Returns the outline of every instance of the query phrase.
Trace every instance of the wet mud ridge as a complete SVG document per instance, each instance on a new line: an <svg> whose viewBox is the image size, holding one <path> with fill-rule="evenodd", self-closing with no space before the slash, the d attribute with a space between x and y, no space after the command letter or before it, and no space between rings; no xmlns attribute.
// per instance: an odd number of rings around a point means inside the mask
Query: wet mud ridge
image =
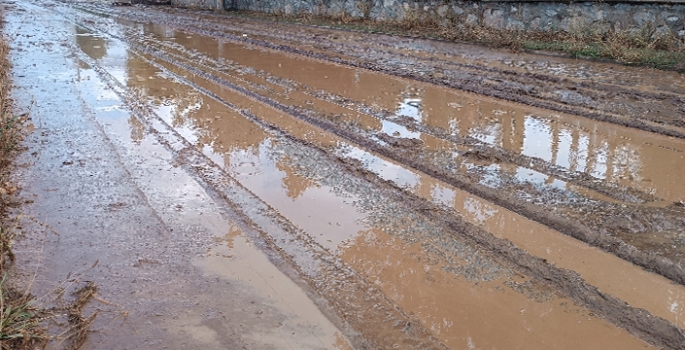
<svg viewBox="0 0 685 350"><path fill-rule="evenodd" d="M488 50L469 46L243 19L224 15L167 8L113 7L106 3L40 1L36 3L6 3L11 28L25 30L28 16L42 19L44 31L18 41L16 50L65 60L63 74L96 131L104 136L144 204L161 221L160 231L177 232L178 221L187 226L161 246L150 236L133 236L133 241L170 260L155 268L168 274L172 262L189 260L188 274L216 274L237 282L238 257L250 250L233 242L248 242L271 261L259 267L285 275L331 326L307 331L313 337L301 348L477 348L574 349L685 348L685 158L685 77L676 73ZM144 314L130 318L163 340L176 323L171 305L167 316L151 324ZM235 339L267 349L271 331L241 339L238 324L225 318L212 325L230 328ZM191 201L163 180L167 168L202 200ZM151 300L123 297L126 289L114 288L109 295L125 304L150 305ZM292 310L278 325L307 324L293 319L310 317ZM52 104L40 102L41 87L27 83L40 107ZM215 221L205 221L201 216L175 217L184 210L193 210ZM54 128L81 129L55 117ZM101 345L117 337L103 333ZM231 307L211 304L229 314ZM178 289L175 298L188 298Z"/></svg>

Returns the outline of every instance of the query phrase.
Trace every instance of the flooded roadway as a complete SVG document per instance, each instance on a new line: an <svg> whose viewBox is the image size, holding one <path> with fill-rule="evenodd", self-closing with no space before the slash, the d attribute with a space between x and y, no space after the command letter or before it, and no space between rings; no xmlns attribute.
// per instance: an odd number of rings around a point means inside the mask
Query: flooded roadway
<svg viewBox="0 0 685 350"><path fill-rule="evenodd" d="M265 30L265 22L171 9L113 8L104 3L41 2L5 2L6 32L13 38L17 104L31 111L35 131L26 153L23 194L32 200L25 210L57 230L60 238L36 237L19 243L30 267L41 256L35 294L47 292L56 281L98 261L88 278L96 281L105 304L90 305L100 312L85 348L249 348L580 349L685 348L685 274L681 265L685 254L685 188L682 75L561 59L494 52L474 47L280 24Z"/></svg>

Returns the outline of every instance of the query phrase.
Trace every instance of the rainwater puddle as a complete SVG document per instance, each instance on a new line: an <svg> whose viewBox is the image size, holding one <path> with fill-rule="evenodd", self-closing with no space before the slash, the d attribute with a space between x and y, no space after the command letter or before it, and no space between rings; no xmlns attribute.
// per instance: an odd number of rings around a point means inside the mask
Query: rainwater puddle
<svg viewBox="0 0 685 350"><path fill-rule="evenodd" d="M419 244L408 245L392 235L376 229L361 236L343 254L343 259L356 269L363 272L406 312L413 315L449 348L512 349L549 349L551 344L560 349L642 348L647 345L635 342L618 330L612 330L603 322L586 311L573 307L571 302L533 285L525 279L515 278L475 283L453 276L436 255L425 251Z"/></svg>
<svg viewBox="0 0 685 350"><path fill-rule="evenodd" d="M572 269L582 275L584 279L604 292L612 294L636 307L644 308L655 314L677 324L681 327L685 327L685 308L679 306L685 304L685 287L674 284L662 277L648 272L626 261L574 239L484 200L424 175L402 168L402 172L384 170L399 167L392 162L359 149L351 148L339 151L341 156L357 159L369 170L386 180L392 181L419 196L437 204L453 208L466 220L485 229L496 236L510 240L518 246L533 255L546 259L562 268ZM401 178L410 178L414 181L410 184L401 182Z"/></svg>
<svg viewBox="0 0 685 350"><path fill-rule="evenodd" d="M254 123L210 98L200 95L190 87L168 79L158 69L135 56L129 56L124 65L113 65L114 60L102 59L103 67L121 83L126 85L136 96L152 105L155 113L197 148L207 152L208 156L222 166L233 177L296 225L308 232L323 246L332 251L365 228L360 222L363 217L353 205L354 197L336 195L331 187L321 185L315 180L299 174L287 145L280 143ZM126 47L120 42L112 41L110 47Z"/></svg>
<svg viewBox="0 0 685 350"><path fill-rule="evenodd" d="M220 237L220 244L210 249L205 256L194 260L193 264L201 268L209 276L217 276L247 289L249 294L266 309L258 311L263 317L272 319L273 326L271 330L258 329L254 333L250 329L242 336L256 343L279 348L286 345L294 349L328 349L351 350L349 343L320 311L303 290L275 266L263 252L253 245L237 226L232 225L225 237ZM307 332L302 335L302 329Z"/></svg>
<svg viewBox="0 0 685 350"><path fill-rule="evenodd" d="M409 206L390 202L366 183L328 163L321 156L305 147L265 132L254 123L206 96L197 94L192 88L169 79L156 68L138 57L130 55L119 66L105 56L101 60L105 69L114 72L117 80L154 107L155 112L200 149L211 154L212 159L220 159L225 170L290 221L302 228L320 244L339 255L345 262L376 283L392 301L414 316L442 342L453 347L548 349L550 344L569 349L643 348L645 344L552 292L510 272L487 257L416 215ZM273 273L258 251L248 248L250 243L238 234L228 234L226 246L218 247L196 263L210 273L237 277L268 297L294 308L300 302L297 296L267 292L288 283L280 280L270 283L266 277ZM403 181L407 187L426 186L404 168L369 158L362 160L389 179ZM214 86L211 91L243 108L265 113L265 118L278 118L251 101ZM331 137L320 135L320 131L293 122L284 127L326 145ZM428 193L439 193L441 202L449 202L453 189L429 187ZM493 219L495 212L481 210L479 224ZM335 344L335 334L323 329L325 343ZM468 208L475 214L480 208L472 202ZM264 272L249 274L250 269ZM191 77L196 84L202 79ZM458 203L456 195L451 201Z"/></svg>
<svg viewBox="0 0 685 350"><path fill-rule="evenodd" d="M206 272L207 277L227 280L232 288L243 288L245 295L251 295L253 305L259 305L258 318L264 318L264 322L245 320L246 329L239 337L245 341L262 346L281 347L285 344L296 349L352 349L348 341L322 313L303 290L275 266L263 252L254 246L235 224L230 223L228 233L219 239L222 243L209 250L204 256L193 260L193 264ZM91 69L81 69L79 83L85 92L84 98L97 112L97 118L109 133L117 136L111 140L116 143L131 141L124 148L139 148L134 151L149 152L151 157L157 158L155 154L160 145L152 141L136 118L132 117L117 96L106 92L110 91L98 78L97 74ZM221 333L223 324L212 321L214 316L207 318L197 317L194 313L165 320L169 331L187 336L194 342L210 348L223 348L232 342L231 337ZM157 178L152 181L166 182L172 187L166 190L170 193L179 192L174 196L186 199L176 203L175 209L184 211L185 221L176 224L193 225L200 221L216 227L226 226L224 222L209 222L210 217L200 212L195 213L195 196L186 188L164 178ZM181 113L171 113L183 118L197 109L193 108L170 108ZM135 76L140 70L117 70L127 79L127 71ZM158 201L158 195L153 194L149 201ZM240 139L238 145L247 145L245 139ZM247 305L234 304L230 307L246 307ZM160 96L143 95L138 91L141 97L156 97ZM139 83L146 80L139 79L129 80ZM184 104L181 100L179 104L172 107L180 107ZM160 107L157 112L170 110ZM135 173L139 178L142 173ZM216 310L221 313L227 310Z"/></svg>
<svg viewBox="0 0 685 350"><path fill-rule="evenodd" d="M499 146L518 154L540 158L554 165L576 172L585 172L595 177L650 193L670 201L676 201L685 197L684 174L685 142L636 130L593 121L583 118L554 114L545 111L418 83L316 61L305 61L286 54L196 36L186 40L180 31L172 35L185 52L199 53L211 60L229 63L245 71L249 70L305 85L315 91L324 91L342 96L372 107L386 110L397 116L405 116L420 124L441 129L450 134L476 138L484 143ZM371 117L348 112L348 119L360 122L363 127L397 137L421 139L429 147L436 149L444 148L443 143L428 135L386 120L379 121ZM277 95L268 95L286 104L306 105L296 100L288 102ZM333 107L323 105L323 113L334 111ZM255 79L249 74L238 74L244 79ZM526 180L539 184L535 176ZM169 40L160 35L159 40Z"/></svg>
<svg viewBox="0 0 685 350"><path fill-rule="evenodd" d="M453 131L462 136L471 136L483 142L501 147L519 154L542 159L551 164L576 172L583 172L612 183L632 187L673 202L685 196L684 176L685 172L685 141L581 118L525 110L518 105L504 106L488 101L464 96L457 100L460 106L469 106L470 108L457 108L454 112L435 115L427 111L426 124ZM441 102L435 101L434 105L449 105L450 98ZM430 101L424 100L424 105L431 106Z"/></svg>

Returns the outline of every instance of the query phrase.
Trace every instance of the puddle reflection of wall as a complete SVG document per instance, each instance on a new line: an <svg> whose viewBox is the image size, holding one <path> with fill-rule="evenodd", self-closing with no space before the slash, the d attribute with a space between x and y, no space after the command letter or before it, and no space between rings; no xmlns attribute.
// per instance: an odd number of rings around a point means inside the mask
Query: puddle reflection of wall
<svg viewBox="0 0 685 350"><path fill-rule="evenodd" d="M496 144L513 151L540 158L571 170L586 172L600 178L606 178L612 181L636 181L638 187L649 191L656 187L672 187L674 175L664 175L663 168L672 169L671 174L685 172L685 167L660 157L649 157L653 148L644 148L626 140L636 139L631 135L624 135L603 125L597 126L590 120L532 117L530 112L522 108L492 101L481 100L474 96L432 86L411 84L402 80L357 71L353 69L266 52L235 44L223 43L218 40L154 25L140 25L142 30L173 41L191 54L198 52L212 58L232 61L258 71L262 70L270 74L304 83L316 89L322 89L389 110L435 127L439 127L462 136L472 136L486 142ZM377 129L399 137L419 137L430 147L438 148L437 140L425 137L421 134L389 122L379 122ZM180 115L189 113L196 101L186 101L184 106L177 102L174 111ZM520 169L513 164L501 164L502 173L515 176ZM177 120L184 120L182 116L177 116ZM643 178L653 182L648 184ZM185 96L174 96L181 99Z"/></svg>
<svg viewBox="0 0 685 350"><path fill-rule="evenodd" d="M235 113L215 100L201 96L188 86L164 79L155 67L144 61L133 56L127 62L127 71L129 75L128 86L140 96L146 99L155 107L157 114L169 122L188 140L192 142L200 149L209 146L212 153L222 157L224 166L233 168L248 175L253 175L258 163L263 161L261 153L271 145L264 145L269 136L260 127L249 120ZM276 164L277 168L286 174L281 180L289 198L295 199L302 195L308 188L317 187L316 183L296 173L288 157L283 157ZM130 122L133 127L138 126L137 122Z"/></svg>
<svg viewBox="0 0 685 350"><path fill-rule="evenodd" d="M450 131L463 137L470 136L515 152L534 157L538 157L558 166L574 171L585 172L601 179L633 186L649 192L658 190L656 194L675 199L685 195L685 189L678 186L685 172L685 165L681 156L685 147L685 143L638 131L601 123L578 117L564 117L556 115L535 115L521 107L479 99L474 96L428 86L421 96L422 115L426 125ZM510 164L501 164L502 171L514 175L518 167ZM665 158L663 152L674 152Z"/></svg>
<svg viewBox="0 0 685 350"><path fill-rule="evenodd" d="M189 86L168 80L159 75L158 69L140 59L133 58L128 60L129 88L148 99L156 108L157 113L165 119L170 119L172 125L187 139L201 149L208 145L212 154L221 156L224 166L232 168L239 173L256 176L257 167L264 166L264 153L271 149L271 145L266 143L269 137L258 125L232 111L217 101L200 95ZM145 25L144 30L163 37L172 37L187 50L197 50L214 57L222 57L228 47L223 43L178 31L170 31L161 26ZM308 188L317 187L316 183L296 173L288 158L284 157L276 162L276 167L286 175L279 177L290 198L295 199L301 196Z"/></svg>

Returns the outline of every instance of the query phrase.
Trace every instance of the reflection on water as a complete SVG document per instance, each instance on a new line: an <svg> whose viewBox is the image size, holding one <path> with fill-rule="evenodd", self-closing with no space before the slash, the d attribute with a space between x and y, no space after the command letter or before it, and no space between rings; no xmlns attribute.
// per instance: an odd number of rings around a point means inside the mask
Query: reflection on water
<svg viewBox="0 0 685 350"><path fill-rule="evenodd" d="M421 98L406 98L401 102L396 114L396 115L402 117L402 116L410 118L417 122L421 122L423 118L422 119L421 106Z"/></svg>
<svg viewBox="0 0 685 350"><path fill-rule="evenodd" d="M248 290L253 299L259 299L262 317L277 324L272 327L263 327L247 328L241 337L268 348L279 348L286 344L292 348L303 349L328 349L351 350L349 343L321 312L300 287L271 263L266 255L252 244L236 225L232 223L227 234L220 240L226 242L211 249L204 257L195 259L193 264L201 268L210 276L223 278ZM228 345L214 340L217 349Z"/></svg>
<svg viewBox="0 0 685 350"><path fill-rule="evenodd" d="M157 114L214 159L220 159L224 169L250 190L308 233L321 245L341 255L345 261L380 286L389 298L413 315L440 340L454 347L514 348L547 349L552 342L563 348L636 348L645 345L545 288L515 274L425 219L400 203L393 203L336 167L307 148L265 132L252 122L213 100L197 94L189 87L169 79L152 66L136 56L128 56L120 66L106 56L100 61L118 79L154 107ZM503 112L484 113L480 101L454 101L432 108L427 90L421 98L404 99L393 107L397 113L427 124L442 123L450 130L471 135L478 130L487 142L504 144L507 138L511 147L538 152L530 136L560 138L563 132L556 132L554 122L548 125L524 114ZM419 176L359 149L348 147L338 151L343 155L359 159L382 177L414 190L442 204L458 206L476 222L487 223L498 214L496 210L443 186L421 180ZM196 38L175 33L170 37L189 45L200 42L210 51L220 49ZM550 159L565 154L582 154L578 145L578 150L552 150L538 153ZM293 66L289 73L305 80L316 74L291 73L305 69ZM450 109L450 114L440 114L442 119L431 118L442 107ZM142 132L136 122L129 122L133 136ZM343 84L331 88L347 92L355 90ZM229 98L235 97L229 92L216 90L217 94ZM356 74L353 85L364 79L362 74ZM574 141L572 131L569 146L583 144ZM371 93L363 99L373 100L378 96ZM474 120L463 119L473 112ZM395 129L390 134L406 132ZM588 135L588 150L592 140ZM271 64L270 60L256 61Z"/></svg>
<svg viewBox="0 0 685 350"><path fill-rule="evenodd" d="M80 49L91 57L95 59L100 59L107 55L107 48L108 42L106 38L98 34L92 33L81 28L80 26L74 25L74 29L76 34L76 42Z"/></svg>
<svg viewBox="0 0 685 350"><path fill-rule="evenodd" d="M317 90L330 92L386 110L398 117L404 116L417 122L465 137L473 137L483 142L499 146L517 153L540 158L553 164L570 170L588 173L598 178L633 187L674 202L685 197L685 164L682 157L685 151L685 142L617 126L569 116L552 115L544 111L475 96L346 67L311 61L304 64L297 58L179 31L171 33L166 29L151 27L147 33L155 33L160 40L180 44L191 56L198 55L221 62L228 62L233 67L243 71L260 72L303 84ZM429 148L436 141L418 132L388 121L382 121L377 130L392 136L404 138L421 138ZM505 170L514 174L519 170L505 166Z"/></svg>
<svg viewBox="0 0 685 350"><path fill-rule="evenodd" d="M668 200L675 200L685 197L685 188L682 184L685 176L685 164L683 160L685 142L625 128L594 122L580 118L571 119L557 115L544 116L528 114L524 111L516 110L504 113L496 104L460 99L460 105L470 105L475 108L475 112L445 114L440 119L430 114L425 118L428 125L437 126L449 130L458 129L460 135L473 137L483 142L501 147L528 156L543 159L551 164L573 171L585 172L597 178L632 187L654 194Z"/></svg>
<svg viewBox="0 0 685 350"><path fill-rule="evenodd" d="M414 173L401 166L382 160L381 158L359 148L355 147L347 147L339 151L339 156L360 160L366 168L371 170L382 178L393 182L401 187L406 187L411 188L416 187L419 183L419 177Z"/></svg>
<svg viewBox="0 0 685 350"><path fill-rule="evenodd" d="M621 127L568 116L551 115L543 111L466 94L341 66L336 66L320 62L308 62L304 64L296 58L185 32L172 30L167 27L148 24L143 25L127 23L167 44L180 46L192 57L205 57L219 62L228 63L244 71L261 72L305 84L316 90L324 90L384 109L398 116L403 115L422 123L464 136L472 136L484 142L501 146L512 151L540 158L573 171L585 172L602 179L636 188L671 201L685 199L685 163L682 158L685 150L685 142ZM395 124L386 122L379 128L385 133L399 137L416 138L424 135ZM517 169L507 169L514 174ZM429 147L431 140L424 140Z"/></svg>

